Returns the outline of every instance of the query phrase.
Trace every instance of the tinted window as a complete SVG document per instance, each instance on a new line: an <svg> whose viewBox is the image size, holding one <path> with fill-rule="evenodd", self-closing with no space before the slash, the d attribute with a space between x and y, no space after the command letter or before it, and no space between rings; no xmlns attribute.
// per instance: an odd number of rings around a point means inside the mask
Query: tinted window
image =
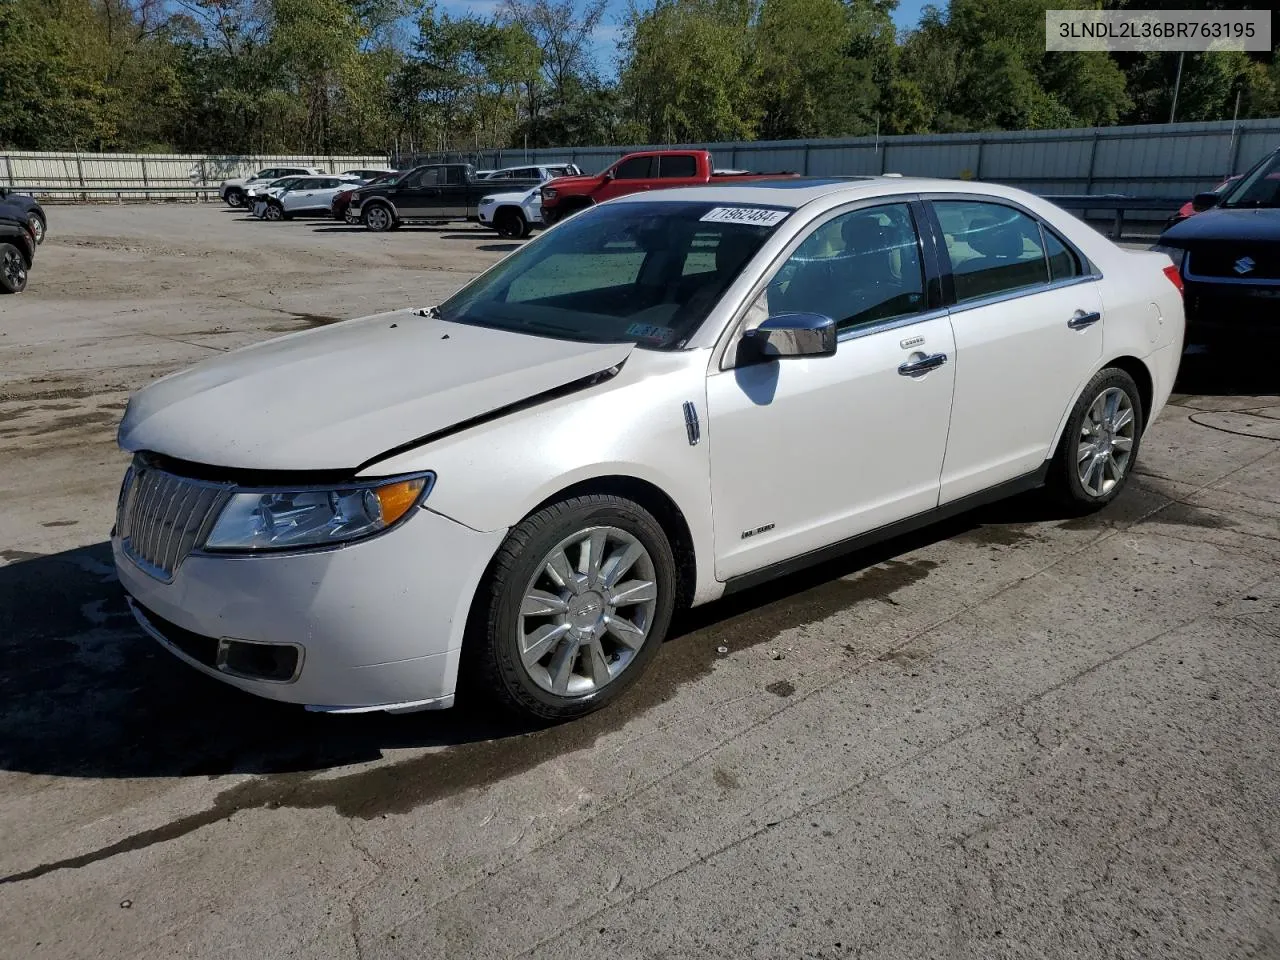
<svg viewBox="0 0 1280 960"><path fill-rule="evenodd" d="M1081 276L1083 272L1082 264L1074 252L1055 234L1041 223L1042 236L1049 264L1050 278L1054 282Z"/></svg>
<svg viewBox="0 0 1280 960"><path fill-rule="evenodd" d="M1265 158L1239 181L1225 199L1224 205L1232 207L1259 207L1272 208L1280 206L1280 150L1269 158Z"/></svg>
<svg viewBox="0 0 1280 960"><path fill-rule="evenodd" d="M701 221L716 205L691 202L644 202L602 206L564 221L540 241L520 249L439 307L443 319L592 342L632 342L659 350L681 345L703 320L776 226Z"/></svg>
<svg viewBox="0 0 1280 960"><path fill-rule="evenodd" d="M320 181L313 179L299 179L291 185L291 189L296 190L307 190L316 189Z"/></svg>
<svg viewBox="0 0 1280 960"><path fill-rule="evenodd" d="M650 156L631 158L620 164L616 169L615 178L620 180L633 179L645 179L650 177L654 158Z"/></svg>
<svg viewBox="0 0 1280 960"><path fill-rule="evenodd" d="M536 168L526 168L515 171L513 179L541 179L540 171Z"/></svg>
<svg viewBox="0 0 1280 960"><path fill-rule="evenodd" d="M934 201L933 205L942 228L954 276L956 300L961 302L1045 284L1049 281L1048 266L1037 221L1013 208L997 204L972 201Z"/></svg>
<svg viewBox="0 0 1280 960"><path fill-rule="evenodd" d="M791 312L816 313L833 318L841 331L923 311L925 307L924 282L916 228L910 209L906 204L892 204L853 211L830 220L812 231L775 275L762 297L766 303L758 304L765 316Z"/></svg>
<svg viewBox="0 0 1280 960"><path fill-rule="evenodd" d="M275 179L282 175L282 174L272 167L258 172L255 176L255 179Z"/></svg>
<svg viewBox="0 0 1280 960"><path fill-rule="evenodd" d="M442 182L448 184L462 184L466 182L466 172L463 167L454 166L444 168L444 177Z"/></svg>
<svg viewBox="0 0 1280 960"><path fill-rule="evenodd" d="M664 178L691 178L697 176L697 166L695 157L690 155L661 156L659 167L659 177Z"/></svg>
<svg viewBox="0 0 1280 960"><path fill-rule="evenodd" d="M407 186L412 187L431 186L438 185L440 181L441 168L437 167L427 167L411 175L407 181Z"/></svg>

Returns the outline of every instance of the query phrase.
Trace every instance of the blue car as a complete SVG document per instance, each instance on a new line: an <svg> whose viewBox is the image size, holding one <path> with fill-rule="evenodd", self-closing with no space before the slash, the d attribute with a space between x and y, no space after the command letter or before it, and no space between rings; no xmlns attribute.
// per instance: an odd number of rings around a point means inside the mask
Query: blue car
<svg viewBox="0 0 1280 960"><path fill-rule="evenodd" d="M42 206L33 197L13 192L14 188L0 187L0 215L16 219L21 219L28 222L38 244L43 242L47 229L47 216Z"/></svg>

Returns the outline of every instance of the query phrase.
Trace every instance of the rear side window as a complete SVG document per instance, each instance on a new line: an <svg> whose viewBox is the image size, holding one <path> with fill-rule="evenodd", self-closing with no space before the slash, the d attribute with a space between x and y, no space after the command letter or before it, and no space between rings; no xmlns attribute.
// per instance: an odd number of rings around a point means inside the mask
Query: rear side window
<svg viewBox="0 0 1280 960"><path fill-rule="evenodd" d="M632 158L620 164L616 169L615 178L620 180L641 179L651 178L654 157L650 156Z"/></svg>
<svg viewBox="0 0 1280 960"><path fill-rule="evenodd" d="M1083 275L1082 265L1076 254L1055 234L1041 223L1042 236L1049 265L1050 279L1054 282L1074 278Z"/></svg>
<svg viewBox="0 0 1280 960"><path fill-rule="evenodd" d="M691 178L697 176L697 166L695 157L691 155L676 155L660 157L659 174L660 178Z"/></svg>
<svg viewBox="0 0 1280 960"><path fill-rule="evenodd" d="M410 187L432 186L440 184L440 177L441 169L437 167L429 167L412 174L408 179L406 185Z"/></svg>
<svg viewBox="0 0 1280 960"><path fill-rule="evenodd" d="M318 181L314 179L301 179L291 184L291 188L295 190L305 190L316 189Z"/></svg>
<svg viewBox="0 0 1280 960"><path fill-rule="evenodd" d="M461 184L465 182L465 173L462 167L445 167L444 172L445 175L441 182L448 184Z"/></svg>
<svg viewBox="0 0 1280 960"><path fill-rule="evenodd" d="M954 278L956 301L963 302L993 296L1049 283L1049 268L1040 227L1037 221L1013 208L998 204L962 200L958 201L934 201L933 205L943 232Z"/></svg>

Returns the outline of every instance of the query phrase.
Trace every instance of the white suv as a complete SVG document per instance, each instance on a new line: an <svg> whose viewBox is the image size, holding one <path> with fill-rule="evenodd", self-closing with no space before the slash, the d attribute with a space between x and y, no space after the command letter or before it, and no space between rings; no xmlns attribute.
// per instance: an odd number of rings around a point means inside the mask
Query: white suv
<svg viewBox="0 0 1280 960"><path fill-rule="evenodd" d="M236 178L223 181L220 188L221 197L229 206L240 207L244 205L251 188L288 176L323 176L326 172L317 167L283 166L262 169L249 178Z"/></svg>

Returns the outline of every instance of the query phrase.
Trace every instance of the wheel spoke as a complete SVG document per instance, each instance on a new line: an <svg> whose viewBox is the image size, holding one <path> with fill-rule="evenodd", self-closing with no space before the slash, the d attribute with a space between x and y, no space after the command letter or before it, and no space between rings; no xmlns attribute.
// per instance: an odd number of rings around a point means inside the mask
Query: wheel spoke
<svg viewBox="0 0 1280 960"><path fill-rule="evenodd" d="M1088 416L1093 426L1095 427L1105 419L1105 409L1106 395L1102 394L1097 397L1090 408Z"/></svg>
<svg viewBox="0 0 1280 960"><path fill-rule="evenodd" d="M1108 391L1104 394L1104 416L1106 421L1113 423L1118 409L1121 395L1120 391L1116 390Z"/></svg>
<svg viewBox="0 0 1280 960"><path fill-rule="evenodd" d="M1132 408L1125 408L1117 412L1114 423L1114 429L1118 431L1127 426L1133 421L1133 412Z"/></svg>
<svg viewBox="0 0 1280 960"><path fill-rule="evenodd" d="M614 588L609 595L609 603L616 607L631 605L647 601L656 600L657 596L656 583L648 580L631 580L623 583Z"/></svg>
<svg viewBox="0 0 1280 960"><path fill-rule="evenodd" d="M1107 459L1107 466L1111 474L1113 480L1117 482L1121 479L1122 474L1122 470L1113 453L1109 453Z"/></svg>
<svg viewBox="0 0 1280 960"><path fill-rule="evenodd" d="M604 618L604 625L608 632L616 639L631 650L638 650L644 641L646 633L634 623L616 613L609 613Z"/></svg>
<svg viewBox="0 0 1280 960"><path fill-rule="evenodd" d="M559 695L566 695L574 664L577 659L579 648L577 642L571 638L562 642L554 654L548 669L550 675L553 692Z"/></svg>
<svg viewBox="0 0 1280 960"><path fill-rule="evenodd" d="M609 667L600 639L596 637L586 643L583 648L585 655L585 665L596 687L600 688L607 684L611 678Z"/></svg>
<svg viewBox="0 0 1280 960"><path fill-rule="evenodd" d="M1127 452L1131 450L1133 445L1133 440L1127 437L1118 436L1114 438L1113 443L1115 450L1122 452Z"/></svg>
<svg viewBox="0 0 1280 960"><path fill-rule="evenodd" d="M627 544L624 550L611 556L604 566L601 579L602 584L609 588L613 588L644 553L643 547L637 542L633 542Z"/></svg>
<svg viewBox="0 0 1280 960"><path fill-rule="evenodd" d="M589 537L582 542L579 555L578 572L585 576L588 585L593 586L598 582L606 548L607 532L603 529L597 529L590 532Z"/></svg>
<svg viewBox="0 0 1280 960"><path fill-rule="evenodd" d="M545 624L523 638L521 654L523 660L528 667L538 663L547 653L569 633L570 628L568 624Z"/></svg>
<svg viewBox="0 0 1280 960"><path fill-rule="evenodd" d="M547 573L558 586L577 592L577 579L564 551L561 549L556 551L546 558L544 569Z"/></svg>
<svg viewBox="0 0 1280 960"><path fill-rule="evenodd" d="M1087 485L1095 495L1101 494L1102 490L1103 475L1106 459L1105 455L1096 455L1090 465L1088 473L1089 480Z"/></svg>
<svg viewBox="0 0 1280 960"><path fill-rule="evenodd" d="M533 588L524 598L521 611L521 616L548 616L567 612L568 606L565 600L558 596L549 592Z"/></svg>
<svg viewBox="0 0 1280 960"><path fill-rule="evenodd" d="M1092 442L1087 444L1083 443L1079 445L1077 463L1082 463L1087 459L1095 455L1097 448L1097 444Z"/></svg>

